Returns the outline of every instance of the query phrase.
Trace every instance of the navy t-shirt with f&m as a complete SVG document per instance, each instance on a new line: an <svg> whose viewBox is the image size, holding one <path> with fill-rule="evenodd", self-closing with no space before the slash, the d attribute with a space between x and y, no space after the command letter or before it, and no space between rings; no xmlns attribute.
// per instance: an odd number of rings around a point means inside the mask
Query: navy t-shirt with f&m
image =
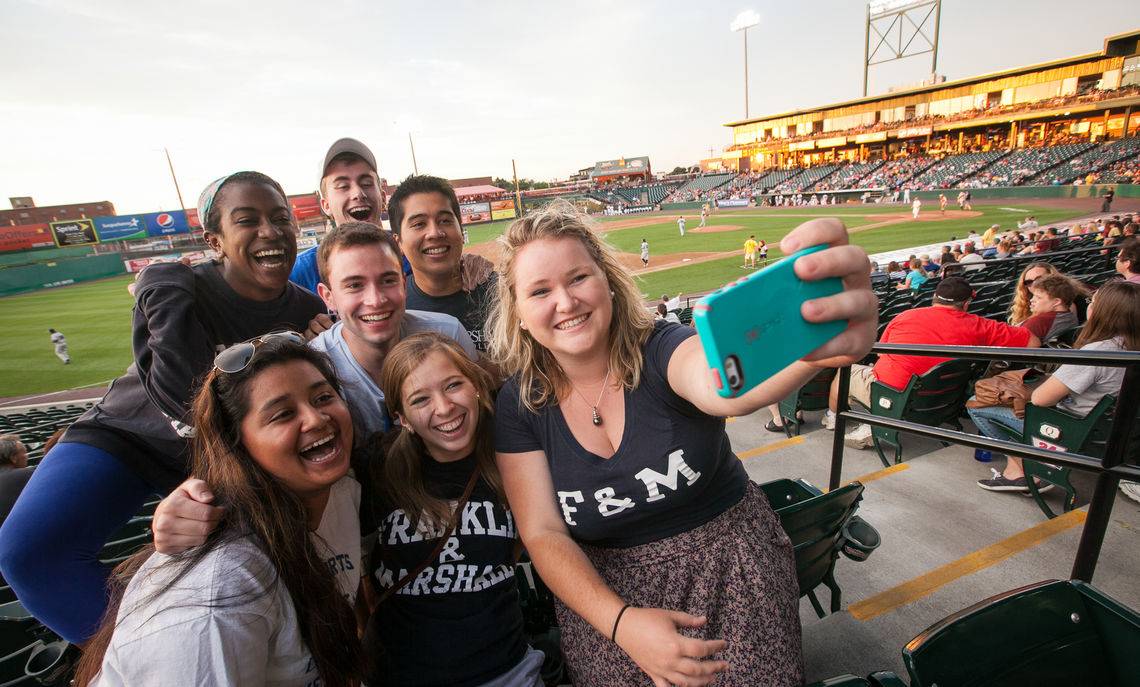
<svg viewBox="0 0 1140 687"><path fill-rule="evenodd" d="M641 380L636 390L625 390L625 426L620 444L612 457L605 459L584 449L575 439L558 404L550 404L531 414L521 405L518 378L509 379L498 395L496 418L496 450L503 453L521 453L541 450L546 454L560 511L574 540L598 546L620 548L649 543L696 528L721 514L742 499L748 480L747 473L731 449L723 418L708 416L671 390L667 381L668 362L679 344L694 333L693 329L659 320L643 348L644 362Z"/></svg>

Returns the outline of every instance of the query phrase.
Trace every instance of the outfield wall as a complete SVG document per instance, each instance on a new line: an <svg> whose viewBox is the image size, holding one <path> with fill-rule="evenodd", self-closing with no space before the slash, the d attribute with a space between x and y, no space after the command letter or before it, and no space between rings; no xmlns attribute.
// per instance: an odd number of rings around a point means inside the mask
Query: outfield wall
<svg viewBox="0 0 1140 687"><path fill-rule="evenodd" d="M1062 198L1073 199L1085 198L1090 199L1100 198L1108 189L1115 189L1117 197L1136 198L1140 197L1140 185L1128 184L1095 184L1076 186L1069 185L1001 187L969 189L973 200L983 200L1003 198L1040 199ZM930 191L912 191L911 198L917 197L923 200L937 200L939 193L945 193L951 205L956 205L956 196L961 189L954 188Z"/></svg>
<svg viewBox="0 0 1140 687"><path fill-rule="evenodd" d="M0 296L66 285L125 274L126 270L121 255L115 253L103 255L93 255L85 257L64 258L39 262L35 264L0 268Z"/></svg>
<svg viewBox="0 0 1140 687"><path fill-rule="evenodd" d="M46 261L70 258L78 258L93 254L95 250L90 246L78 246L80 247L54 248L39 249L24 251L0 253L0 270L6 266L19 265L29 265Z"/></svg>

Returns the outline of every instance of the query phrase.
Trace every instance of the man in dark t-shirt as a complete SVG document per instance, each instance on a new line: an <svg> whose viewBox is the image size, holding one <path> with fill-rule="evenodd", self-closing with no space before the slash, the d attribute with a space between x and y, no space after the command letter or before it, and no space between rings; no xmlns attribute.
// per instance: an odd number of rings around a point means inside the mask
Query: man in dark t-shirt
<svg viewBox="0 0 1140 687"><path fill-rule="evenodd" d="M470 334L478 350L485 351L487 344L484 332L489 300L493 297L496 278L489 262L483 259L478 275L461 274L463 240L458 199L450 183L442 178L424 175L413 175L404 180L393 193L389 203L389 214L392 230L397 234L403 254L410 264L412 273L406 279L408 308L448 314L458 319Z"/></svg>

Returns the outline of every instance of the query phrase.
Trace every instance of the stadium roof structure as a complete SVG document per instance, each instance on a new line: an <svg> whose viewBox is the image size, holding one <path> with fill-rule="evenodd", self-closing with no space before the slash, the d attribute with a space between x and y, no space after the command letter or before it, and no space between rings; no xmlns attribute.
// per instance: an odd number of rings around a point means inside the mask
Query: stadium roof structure
<svg viewBox="0 0 1140 687"><path fill-rule="evenodd" d="M972 76L956 80L932 84L839 102L728 122L724 126L731 127L802 115L872 103L883 100L899 98L957 88L996 79L1014 77L1047 69L1061 68L1106 58L1123 56L1128 51L1135 53L1137 45L1140 40L1140 28L1106 37L1103 49L1099 52L1089 53Z"/></svg>
<svg viewBox="0 0 1140 687"><path fill-rule="evenodd" d="M502 193L506 193L505 189L500 188L492 185L478 185L476 186L461 187L454 189L457 197L461 199L465 197Z"/></svg>
<svg viewBox="0 0 1140 687"><path fill-rule="evenodd" d="M614 160L597 161L588 175L593 179L617 176L621 176L651 174L651 168L648 155L629 158L621 158Z"/></svg>

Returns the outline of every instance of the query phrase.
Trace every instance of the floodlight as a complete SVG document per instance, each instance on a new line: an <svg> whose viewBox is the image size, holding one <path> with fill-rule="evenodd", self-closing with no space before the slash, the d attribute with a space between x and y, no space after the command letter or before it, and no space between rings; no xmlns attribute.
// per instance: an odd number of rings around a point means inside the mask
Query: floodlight
<svg viewBox="0 0 1140 687"><path fill-rule="evenodd" d="M759 14L753 10L745 10L734 19L730 25L730 30L737 31L745 30L759 24L761 19Z"/></svg>

